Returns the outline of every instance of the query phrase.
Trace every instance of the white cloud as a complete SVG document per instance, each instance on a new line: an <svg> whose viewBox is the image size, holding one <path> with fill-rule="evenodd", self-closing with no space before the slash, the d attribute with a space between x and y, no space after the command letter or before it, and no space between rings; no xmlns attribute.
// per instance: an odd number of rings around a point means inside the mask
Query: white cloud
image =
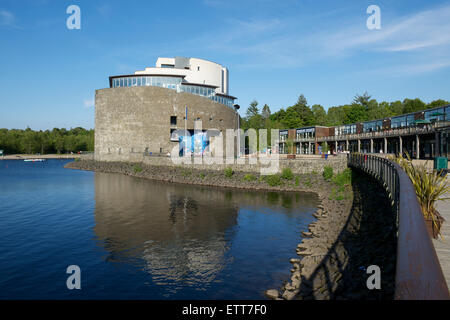
<svg viewBox="0 0 450 320"><path fill-rule="evenodd" d="M374 53L387 61L400 60L406 65L401 67L397 70L429 72L445 68L447 64L429 61L450 61L450 5L446 5L403 16L393 17L382 10L382 30L368 30L365 21L365 12L360 15L344 20L341 12L330 14L334 17L327 17L324 24L320 18L317 24L309 23L315 20L308 17L308 23L302 23L306 17L299 16L280 19L273 18L269 19L264 18L247 21L228 20L223 29L215 32L215 38L221 41L206 41L209 35L192 40L193 44L200 49L220 51L228 54L242 57L240 67L290 68L319 63L333 59L350 58L359 54Z"/></svg>
<svg viewBox="0 0 450 320"><path fill-rule="evenodd" d="M15 20L15 16L10 12L6 10L0 10L0 26L14 26Z"/></svg>

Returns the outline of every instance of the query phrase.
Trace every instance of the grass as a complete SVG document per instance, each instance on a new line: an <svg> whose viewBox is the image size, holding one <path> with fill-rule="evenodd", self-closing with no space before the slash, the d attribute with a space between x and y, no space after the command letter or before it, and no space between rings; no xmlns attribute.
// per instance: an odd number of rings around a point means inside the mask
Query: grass
<svg viewBox="0 0 450 320"><path fill-rule="evenodd" d="M265 177L265 181L271 186L279 186L283 184L283 183L281 179L280 175L276 174L274 175L268 175Z"/></svg>
<svg viewBox="0 0 450 320"><path fill-rule="evenodd" d="M324 179L328 181L332 179L333 175L333 168L329 166L325 166L323 171L323 175Z"/></svg>
<svg viewBox="0 0 450 320"><path fill-rule="evenodd" d="M226 169L225 167L224 173L227 178L231 178L232 177L234 172L233 171L231 167L227 167Z"/></svg>
<svg viewBox="0 0 450 320"><path fill-rule="evenodd" d="M182 176L185 177L189 176L193 173L191 171L187 170L183 170L182 172Z"/></svg>
<svg viewBox="0 0 450 320"><path fill-rule="evenodd" d="M296 176L295 179L295 186L299 186L300 184L300 180L299 176Z"/></svg>
<svg viewBox="0 0 450 320"><path fill-rule="evenodd" d="M309 177L308 176L305 180L304 184L308 187L312 187L312 185L311 181Z"/></svg>
<svg viewBox="0 0 450 320"><path fill-rule="evenodd" d="M244 177L244 181L250 182L256 180L257 178L252 174L246 174Z"/></svg>
<svg viewBox="0 0 450 320"><path fill-rule="evenodd" d="M142 172L142 170L143 170L141 166L137 164L136 163L133 167L134 172L137 173Z"/></svg>
<svg viewBox="0 0 450 320"><path fill-rule="evenodd" d="M344 170L344 171L333 176L332 180L336 186L347 186L351 185L352 181L352 173L351 169L348 168Z"/></svg>
<svg viewBox="0 0 450 320"><path fill-rule="evenodd" d="M286 180L292 180L294 176L291 169L289 168L284 168L282 171L281 178L285 179Z"/></svg>

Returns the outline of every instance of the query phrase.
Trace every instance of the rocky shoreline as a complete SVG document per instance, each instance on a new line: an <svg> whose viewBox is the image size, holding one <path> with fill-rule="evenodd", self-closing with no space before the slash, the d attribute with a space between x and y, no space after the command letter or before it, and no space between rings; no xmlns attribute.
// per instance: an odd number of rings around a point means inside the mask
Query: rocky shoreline
<svg viewBox="0 0 450 320"><path fill-rule="evenodd" d="M353 173L355 182L340 185L337 180L330 181L323 178L321 173L296 175L289 179L279 179L280 183L276 185L271 184L262 177L243 172L234 172L230 175L216 170L198 170L190 168L176 167L150 166L139 163L111 162L101 162L90 160L80 160L66 164L66 168L112 173L119 173L137 177L161 181L206 186L260 190L299 192L315 192L319 199L318 209L313 216L317 219L308 226L308 232L302 232L302 240L295 249L298 257L290 260L292 265L290 282L285 283L280 289L271 289L266 291L266 297L273 299L289 300L296 299L390 299L393 294L393 277L395 273L395 254L396 250L395 231L389 210L390 205L382 188L366 177ZM382 278L382 290L370 291L364 286L368 275L362 270L372 264L377 264L390 273ZM384 246L371 238L381 231L386 233L384 237ZM380 255L388 258L381 261L377 259Z"/></svg>

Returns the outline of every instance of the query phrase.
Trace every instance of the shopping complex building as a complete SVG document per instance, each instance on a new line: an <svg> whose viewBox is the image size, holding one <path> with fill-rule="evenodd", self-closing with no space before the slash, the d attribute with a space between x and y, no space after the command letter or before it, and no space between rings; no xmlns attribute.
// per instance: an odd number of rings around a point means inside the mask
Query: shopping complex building
<svg viewBox="0 0 450 320"><path fill-rule="evenodd" d="M182 153L213 151L209 149L211 138L206 136L206 131L210 136L212 130L226 142L226 129L237 129L239 125L238 105L234 104L235 97L229 95L229 74L227 68L210 61L194 58L177 57L173 58L158 58L155 67L146 68L133 74L113 76L109 77L109 88L96 90L95 101L95 159L105 161L132 160L134 155L168 154L176 150Z"/></svg>
<svg viewBox="0 0 450 320"><path fill-rule="evenodd" d="M301 154L321 154L323 150L329 149L330 153L347 152L407 154L418 159L430 159L437 156L450 156L449 134L450 130L450 105L440 107L392 117L370 121L330 127L316 126L284 130L279 131L279 153L284 154L290 153ZM289 150L290 146L294 151Z"/></svg>

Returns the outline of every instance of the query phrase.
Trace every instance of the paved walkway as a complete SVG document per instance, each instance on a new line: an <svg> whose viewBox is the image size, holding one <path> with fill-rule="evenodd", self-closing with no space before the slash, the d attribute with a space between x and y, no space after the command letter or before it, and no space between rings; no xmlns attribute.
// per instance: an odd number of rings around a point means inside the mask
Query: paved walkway
<svg viewBox="0 0 450 320"><path fill-rule="evenodd" d="M444 238L443 240L439 239L433 239L433 243L441 265L444 275L446 279L447 285L450 290L450 200L440 201L437 204L437 209L444 218L446 220L443 224L441 228L441 232ZM450 178L447 174L447 180L450 184ZM450 198L450 193L445 196Z"/></svg>

